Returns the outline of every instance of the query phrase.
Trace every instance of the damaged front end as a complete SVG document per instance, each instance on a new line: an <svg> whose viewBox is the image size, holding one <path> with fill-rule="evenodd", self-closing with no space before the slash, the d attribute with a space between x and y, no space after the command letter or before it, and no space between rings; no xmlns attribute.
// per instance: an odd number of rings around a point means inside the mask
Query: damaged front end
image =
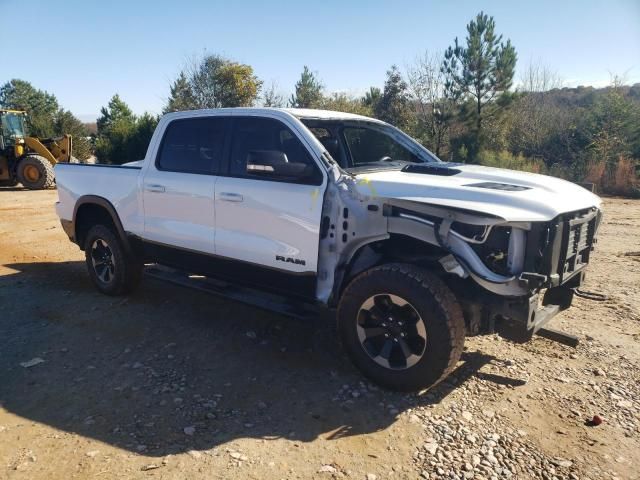
<svg viewBox="0 0 640 480"><path fill-rule="evenodd" d="M555 315L571 305L574 289L582 283L601 217L600 209L593 207L562 214L547 222L510 222L503 218L485 213L400 199L378 197L371 188L371 195L363 195L362 180L342 175L328 190L325 199L320 245L318 288L318 299L329 305L338 298L344 282L360 271L383 261L389 261L388 252L379 246L398 238L409 238L422 243L430 253L429 258L416 256L415 263L426 262L430 268L438 268L462 305L469 335L497 331L504 336L517 341L526 341Z"/></svg>
<svg viewBox="0 0 640 480"><path fill-rule="evenodd" d="M548 222L506 222L502 219L478 216L469 212L452 211L442 212L441 208L419 207L422 212L407 212L405 207L391 206L388 211L390 231L420 230L417 234L430 243L434 242L450 254L439 260L445 271L464 279L468 276L475 285L470 285L468 281L450 282L462 304L470 333L477 333L497 331L503 336L516 341L527 341L558 313L570 307L575 289L583 282L586 267L595 243L601 212L595 207L563 214Z"/></svg>

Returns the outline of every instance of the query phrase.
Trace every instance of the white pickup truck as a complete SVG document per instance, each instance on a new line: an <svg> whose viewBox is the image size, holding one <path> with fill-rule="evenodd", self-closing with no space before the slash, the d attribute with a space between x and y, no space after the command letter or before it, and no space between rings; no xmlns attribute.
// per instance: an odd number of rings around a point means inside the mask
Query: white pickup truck
<svg viewBox="0 0 640 480"><path fill-rule="evenodd" d="M178 112L165 115L160 121L143 160L118 166L57 164L56 173L59 201L55 207L66 233L85 253L89 275L99 291L111 295L125 294L137 286L145 264L155 263L337 309L338 331L346 351L359 369L371 379L391 389L414 390L433 385L450 373L460 358L465 336L495 331L517 340L527 340L556 313L570 306L575 289L581 284L601 217L601 199L580 186L553 177L442 161L403 132L384 122L362 116L321 110L244 108Z"/></svg>

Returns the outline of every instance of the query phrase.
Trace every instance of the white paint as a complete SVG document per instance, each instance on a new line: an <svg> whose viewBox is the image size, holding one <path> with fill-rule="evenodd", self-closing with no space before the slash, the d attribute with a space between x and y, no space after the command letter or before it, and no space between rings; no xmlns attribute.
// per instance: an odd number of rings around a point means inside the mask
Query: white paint
<svg viewBox="0 0 640 480"><path fill-rule="evenodd" d="M498 216L509 222L548 221L563 213L591 207L601 207L601 200L596 195L577 185L558 178L525 172L472 165L455 166L462 172L457 175L446 176L396 171L387 171L358 175L358 188L363 194L418 202L441 206L458 208ZM468 186L472 183L493 182L528 187L526 191L507 191Z"/></svg>

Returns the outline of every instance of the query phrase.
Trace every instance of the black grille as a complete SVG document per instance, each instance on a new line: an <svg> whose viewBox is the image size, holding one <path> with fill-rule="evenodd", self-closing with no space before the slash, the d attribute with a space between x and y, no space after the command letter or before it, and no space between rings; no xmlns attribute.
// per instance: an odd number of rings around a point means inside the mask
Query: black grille
<svg viewBox="0 0 640 480"><path fill-rule="evenodd" d="M591 251L595 242L596 232L600 220L601 214L596 208L592 208L563 214L546 223L533 223L531 230L528 234L525 258L524 271L544 275L548 279L543 283L547 287L554 287L565 283L578 274L588 263Z"/></svg>
<svg viewBox="0 0 640 480"><path fill-rule="evenodd" d="M562 226L562 237L560 259L559 257L558 273L560 276L560 283L562 283L586 266L593 246L598 219L597 214L597 210L591 209L584 211L576 212L563 216L561 224Z"/></svg>

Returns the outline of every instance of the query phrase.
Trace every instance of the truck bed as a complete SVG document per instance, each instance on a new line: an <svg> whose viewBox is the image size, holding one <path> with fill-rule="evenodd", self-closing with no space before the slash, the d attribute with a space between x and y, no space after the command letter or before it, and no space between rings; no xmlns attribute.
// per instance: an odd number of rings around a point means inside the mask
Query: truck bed
<svg viewBox="0 0 640 480"><path fill-rule="evenodd" d="M59 200L56 205L56 210L60 218L64 220L73 220L74 214L74 207L83 196L98 196L107 199L117 210L125 230L132 232L140 231L143 224L142 211L142 205L139 205L138 184L142 166L132 165L77 164L65 163L60 163L55 166L55 171Z"/></svg>

